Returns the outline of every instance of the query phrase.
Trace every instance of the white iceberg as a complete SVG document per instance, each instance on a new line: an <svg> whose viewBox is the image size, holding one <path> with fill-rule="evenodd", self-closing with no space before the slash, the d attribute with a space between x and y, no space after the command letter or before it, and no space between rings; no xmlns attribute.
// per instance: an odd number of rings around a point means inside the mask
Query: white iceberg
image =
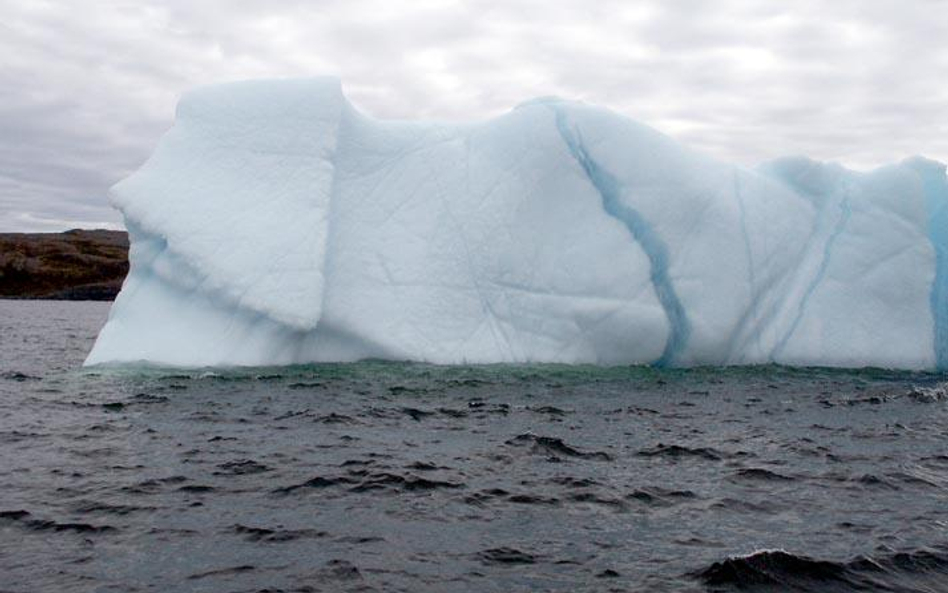
<svg viewBox="0 0 948 593"><path fill-rule="evenodd" d="M261 365L377 358L453 363L527 362L691 364L776 364L948 368L948 185L943 164L919 158L864 173L801 158L783 159L750 169L718 162L609 110L557 99L538 99L488 121L463 125L375 120L356 111L334 79L237 83L203 88L187 94L178 105L176 122L144 167L112 189L112 201L123 212L131 240L131 271L85 364L146 361L166 365Z"/></svg>

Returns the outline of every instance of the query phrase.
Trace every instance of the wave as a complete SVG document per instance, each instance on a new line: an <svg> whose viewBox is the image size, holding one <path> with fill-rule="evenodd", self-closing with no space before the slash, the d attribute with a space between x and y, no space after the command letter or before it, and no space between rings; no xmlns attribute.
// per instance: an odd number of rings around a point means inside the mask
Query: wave
<svg viewBox="0 0 948 593"><path fill-rule="evenodd" d="M790 591L824 593L859 591L885 591L897 593L948 591L948 545L897 552L886 552L877 556L860 556L848 561L822 560L781 550L761 550L748 555L728 558L694 574L700 580L712 591L742 590L763 591Z"/></svg>

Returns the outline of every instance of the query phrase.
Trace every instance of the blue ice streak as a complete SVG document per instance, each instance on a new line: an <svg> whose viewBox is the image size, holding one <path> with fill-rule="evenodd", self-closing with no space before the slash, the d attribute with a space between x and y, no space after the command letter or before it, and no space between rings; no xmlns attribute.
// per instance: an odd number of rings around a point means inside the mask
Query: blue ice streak
<svg viewBox="0 0 948 593"><path fill-rule="evenodd" d="M847 194L839 204L840 215L833 229L824 246L822 258L818 269L801 300L795 317L788 331L773 350L773 357L779 356L797 329L803 317L809 303L818 286L823 282L835 244L843 232L851 216L852 211ZM848 189L842 190L848 192Z"/></svg>
<svg viewBox="0 0 948 593"><path fill-rule="evenodd" d="M948 183L944 167L934 164L920 163L914 167L921 177L928 214L928 228L929 238L936 254L935 276L930 295L930 303L934 324L934 349L937 367L941 370L948 370Z"/></svg>
<svg viewBox="0 0 948 593"><path fill-rule="evenodd" d="M665 312L670 326L670 333L662 354L653 364L657 366L668 366L674 363L675 359L687 344L691 329L685 310L674 288L669 275L669 260L668 249L664 242L640 213L622 201L620 184L616 178L589 156L579 134L570 129L565 113L552 103L558 130L573 157L580 165L588 178L601 196L603 207L607 214L624 224L634 239L642 248L650 262L650 278L659 301Z"/></svg>

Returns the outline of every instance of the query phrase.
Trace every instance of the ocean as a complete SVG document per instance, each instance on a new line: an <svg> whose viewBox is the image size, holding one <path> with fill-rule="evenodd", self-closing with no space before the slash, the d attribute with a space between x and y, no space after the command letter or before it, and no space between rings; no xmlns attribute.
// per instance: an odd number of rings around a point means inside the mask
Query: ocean
<svg viewBox="0 0 948 593"><path fill-rule="evenodd" d="M550 365L441 366L377 361L244 369L84 368L80 366L108 312L109 303L0 300L0 591L7 593L114 591L274 592L279 591L815 591L948 591L948 375L933 373L764 366L684 369Z"/></svg>

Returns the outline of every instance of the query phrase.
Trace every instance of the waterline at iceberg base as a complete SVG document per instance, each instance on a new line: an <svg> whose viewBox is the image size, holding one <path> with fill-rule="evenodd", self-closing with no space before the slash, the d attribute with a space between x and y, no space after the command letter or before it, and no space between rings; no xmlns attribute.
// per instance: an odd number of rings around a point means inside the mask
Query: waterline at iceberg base
<svg viewBox="0 0 948 593"><path fill-rule="evenodd" d="M164 365L261 365L382 358L447 363L536 362L685 365L758 364L948 368L948 185L944 164L917 157L866 173L798 157L776 160L752 169L720 163L609 110L558 99L537 99L489 121L464 124L375 120L359 113L345 98L335 78L234 83L197 89L180 100L175 124L143 167L113 188L112 201L124 214L131 241L130 273L86 364L146 361Z"/></svg>

